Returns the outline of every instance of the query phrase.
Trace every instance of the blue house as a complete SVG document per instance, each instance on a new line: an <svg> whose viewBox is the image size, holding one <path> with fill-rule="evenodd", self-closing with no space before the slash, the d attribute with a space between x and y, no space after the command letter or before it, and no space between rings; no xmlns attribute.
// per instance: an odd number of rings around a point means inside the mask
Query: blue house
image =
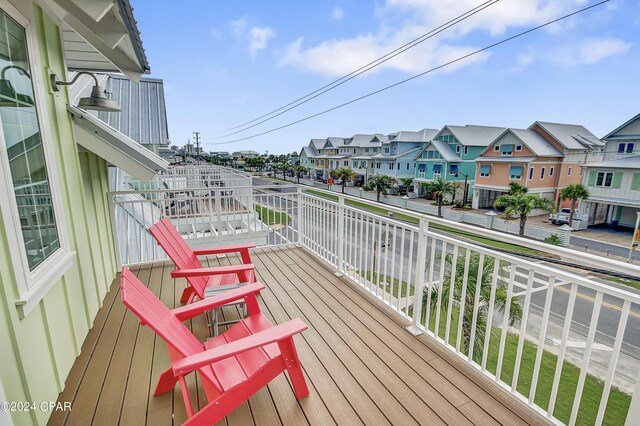
<svg viewBox="0 0 640 426"><path fill-rule="evenodd" d="M413 178L415 174L415 167L414 158L428 140L429 141L438 133L437 129L426 129L417 132L407 131L401 131L390 135L382 140L381 150L380 154L374 155L371 160L374 162L375 174L383 174L393 177L398 180L405 178Z"/></svg>
<svg viewBox="0 0 640 426"><path fill-rule="evenodd" d="M422 184L441 178L445 180L460 182L460 195L464 194L464 183L467 183L467 194L472 193L476 171L476 159L486 148L492 142L507 128L499 127L470 125L460 126L446 125L414 157L415 167L414 175L416 192L421 193Z"/></svg>

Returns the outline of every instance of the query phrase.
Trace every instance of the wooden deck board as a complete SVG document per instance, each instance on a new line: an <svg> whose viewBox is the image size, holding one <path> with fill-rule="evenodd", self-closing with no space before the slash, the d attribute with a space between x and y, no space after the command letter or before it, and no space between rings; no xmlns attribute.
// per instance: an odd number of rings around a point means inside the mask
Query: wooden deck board
<svg viewBox="0 0 640 426"><path fill-rule="evenodd" d="M296 401L288 375L280 376L218 424L226 426L244 425L411 424L526 424L531 418L524 419L494 396L494 385L482 386L468 377L445 357L430 348L423 338L415 338L405 331L402 319L390 313L353 284L333 275L331 270L302 248L257 248L253 255L258 277L267 287L261 294L261 306L265 315L274 323L280 323L299 316L310 328L295 339L311 395L302 401ZM95 424L178 425L188 419L179 386L172 391L156 397L152 397L159 375L169 367L166 345L148 327L140 326L135 317L124 309L119 296L119 283L116 279L111 288L65 384L58 401L72 401L71 413L58 412L50 418L49 424ZM177 307L185 282L170 278L171 264L158 263L133 270L169 308ZM189 381L189 392L195 407L202 408L207 402L201 385L192 374ZM209 335L206 316L201 316L184 324L203 342ZM214 257L207 259L209 266L236 264L241 260L235 256L220 259ZM239 307L225 307L220 314L220 320L239 318Z"/></svg>

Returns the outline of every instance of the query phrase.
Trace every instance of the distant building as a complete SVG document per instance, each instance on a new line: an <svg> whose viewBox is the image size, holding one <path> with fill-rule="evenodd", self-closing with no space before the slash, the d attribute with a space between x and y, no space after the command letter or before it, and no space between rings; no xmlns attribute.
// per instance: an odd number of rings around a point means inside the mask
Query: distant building
<svg viewBox="0 0 640 426"><path fill-rule="evenodd" d="M588 163L583 178L584 185L589 192L589 197L580 210L583 211L589 226L604 224L610 224L628 227L634 227L640 207L640 113L602 138L605 142L603 161Z"/></svg>
<svg viewBox="0 0 640 426"><path fill-rule="evenodd" d="M241 150L243 151L239 151L233 152L233 157L238 158L238 157L242 157L246 159L249 158L256 158L260 156L258 152L250 150Z"/></svg>

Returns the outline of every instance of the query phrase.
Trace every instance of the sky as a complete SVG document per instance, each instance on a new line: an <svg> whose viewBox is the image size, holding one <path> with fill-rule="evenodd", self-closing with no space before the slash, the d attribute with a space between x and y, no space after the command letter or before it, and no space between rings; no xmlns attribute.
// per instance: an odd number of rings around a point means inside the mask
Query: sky
<svg viewBox="0 0 640 426"><path fill-rule="evenodd" d="M183 146L198 130L204 151L225 151L254 150L262 153L279 154L298 151L312 138L349 137L357 133L389 133L468 124L526 128L536 120L581 124L600 138L640 112L640 48L640 0L612 1L355 103L283 129L238 142L227 142L261 133L313 115L441 65L510 36L597 2L584 0L502 0L385 63L308 102L269 121L229 136L242 128L231 129L281 107L349 73L479 5L486 0L333 0L295 1L131 0L153 77L164 79L170 139L174 145Z"/></svg>

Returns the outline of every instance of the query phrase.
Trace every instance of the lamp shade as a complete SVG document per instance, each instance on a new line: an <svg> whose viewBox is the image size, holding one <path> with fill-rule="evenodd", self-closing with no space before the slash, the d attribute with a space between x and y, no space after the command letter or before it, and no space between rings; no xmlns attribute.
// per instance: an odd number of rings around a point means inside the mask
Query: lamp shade
<svg viewBox="0 0 640 426"><path fill-rule="evenodd" d="M121 111L119 104L115 101L110 99L106 96L105 91L101 86L97 85L93 87L92 92L90 97L85 97L80 99L78 103L78 107L89 110L103 111L108 112L116 112Z"/></svg>

